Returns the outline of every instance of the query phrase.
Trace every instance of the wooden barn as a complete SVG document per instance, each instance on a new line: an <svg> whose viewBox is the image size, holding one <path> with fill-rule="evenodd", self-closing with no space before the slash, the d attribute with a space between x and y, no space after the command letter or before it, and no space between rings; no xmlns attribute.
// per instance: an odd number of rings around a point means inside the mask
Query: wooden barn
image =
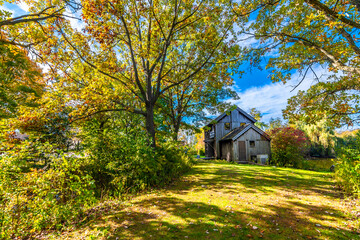
<svg viewBox="0 0 360 240"><path fill-rule="evenodd" d="M266 159L270 156L271 151L270 146L270 137L263 131L254 125L256 121L252 116L248 114L240 108L236 108L235 110L228 112L222 114L212 121L207 125L208 129L205 133L205 156L210 158L225 159L229 161L242 162L247 162L251 161L265 164Z"/></svg>

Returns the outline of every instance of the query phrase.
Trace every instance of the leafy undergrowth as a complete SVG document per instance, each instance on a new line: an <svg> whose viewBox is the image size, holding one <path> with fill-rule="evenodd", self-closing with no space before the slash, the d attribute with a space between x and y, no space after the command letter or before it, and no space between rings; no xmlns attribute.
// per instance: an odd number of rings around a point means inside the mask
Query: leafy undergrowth
<svg viewBox="0 0 360 240"><path fill-rule="evenodd" d="M100 206L89 211L89 220L85 220L81 225L59 234L52 233L44 236L44 238L65 239L237 239L360 239L359 223L360 213L360 208L357 200L344 198L335 187L331 173L324 173L286 168L277 168L265 166L240 165L217 161L203 162L196 164L191 172L168 188L161 190L154 190L146 194L142 194L124 202L115 201L104 203Z"/></svg>

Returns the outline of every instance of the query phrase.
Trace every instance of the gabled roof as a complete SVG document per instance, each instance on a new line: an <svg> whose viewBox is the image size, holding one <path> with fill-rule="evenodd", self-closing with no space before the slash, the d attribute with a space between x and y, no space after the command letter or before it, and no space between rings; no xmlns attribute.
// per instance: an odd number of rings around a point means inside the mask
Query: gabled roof
<svg viewBox="0 0 360 240"><path fill-rule="evenodd" d="M270 137L263 131L259 128L252 124L247 124L237 128L236 128L231 131L222 138L221 137L220 141L232 140L234 141L244 134L250 129L252 129L257 132L261 135L265 137L266 139L270 141Z"/></svg>
<svg viewBox="0 0 360 240"><path fill-rule="evenodd" d="M220 141L231 140L237 135L241 132L246 128L249 129L250 128L247 128L250 124L246 124L242 126L241 127L235 128L220 139Z"/></svg>
<svg viewBox="0 0 360 240"><path fill-rule="evenodd" d="M247 118L254 123L257 121L257 120L253 118L250 114L246 113L245 111L238 107L232 111L238 110L236 111L238 111ZM217 122L219 121L226 116L227 116L227 113L225 112L223 113L209 123L208 122L207 126L212 124L212 122Z"/></svg>

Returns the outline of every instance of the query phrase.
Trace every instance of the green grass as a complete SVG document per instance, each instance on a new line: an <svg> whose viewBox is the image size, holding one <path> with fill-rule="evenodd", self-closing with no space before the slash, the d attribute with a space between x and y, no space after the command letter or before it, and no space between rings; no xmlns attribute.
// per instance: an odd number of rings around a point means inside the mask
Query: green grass
<svg viewBox="0 0 360 240"><path fill-rule="evenodd" d="M240 165L217 161L201 161L184 177L165 189L152 191L135 196L124 202L110 201L89 212L89 220L85 220L81 226L76 227L51 238L77 239L217 239L360 239L359 224L358 220L360 209L357 201L345 198L341 194L335 187L331 173L318 172L287 168L279 168L264 166Z"/></svg>
<svg viewBox="0 0 360 240"><path fill-rule="evenodd" d="M331 158L316 158L318 159L304 160L305 166L302 166L309 170L321 171L325 171L330 172L330 167L333 165L335 165L335 160Z"/></svg>

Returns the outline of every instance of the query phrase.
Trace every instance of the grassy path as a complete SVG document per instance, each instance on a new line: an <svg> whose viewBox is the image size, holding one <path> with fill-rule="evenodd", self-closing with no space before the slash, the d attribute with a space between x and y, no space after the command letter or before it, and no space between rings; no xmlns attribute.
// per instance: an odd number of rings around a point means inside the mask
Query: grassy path
<svg viewBox="0 0 360 240"><path fill-rule="evenodd" d="M213 161L213 162L199 162L190 173L181 180L164 190L155 190L149 193L138 196L124 203L109 203L94 210L93 214L98 214L96 219L89 222L81 227L62 234L62 239L197 239L346 239L360 239L360 233L358 228L360 207L356 205L356 201L343 199L335 188L331 174L292 169L245 165L239 165Z"/></svg>

